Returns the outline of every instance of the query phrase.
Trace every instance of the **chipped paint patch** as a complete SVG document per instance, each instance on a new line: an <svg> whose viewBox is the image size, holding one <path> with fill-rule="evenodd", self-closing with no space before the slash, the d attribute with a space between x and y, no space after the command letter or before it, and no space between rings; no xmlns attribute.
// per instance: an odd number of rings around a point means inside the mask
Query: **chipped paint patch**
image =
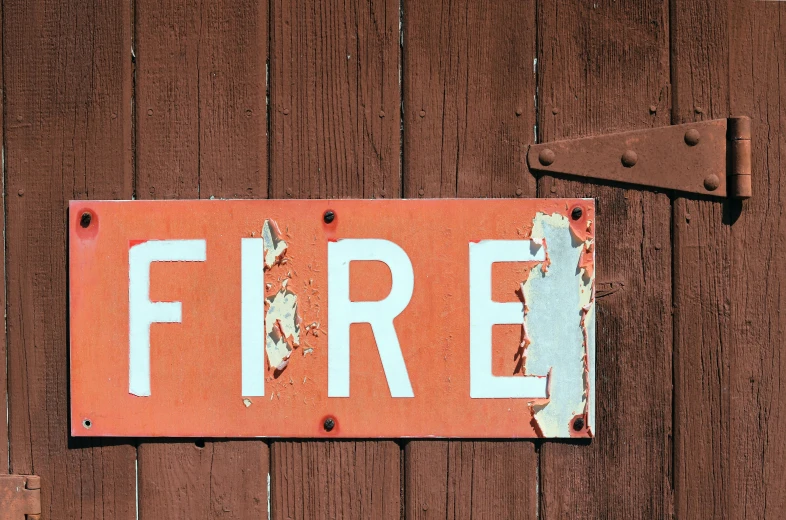
<svg viewBox="0 0 786 520"><path fill-rule="evenodd" d="M545 403L534 403L531 407L534 426L539 435L546 437L568 437L576 434L573 422L576 416L586 417L585 434L591 436L594 429L594 390L589 383L594 380L594 321L595 317L593 289L594 277L594 248L587 248L587 241L591 241L591 223L578 235L572 227L569 218L557 213L550 215L538 213L533 222L532 241L548 244L550 261L542 262L532 269L526 282L521 286L522 298L526 305L523 334L529 343L524 346L525 374L549 374L549 400Z"/></svg>
<svg viewBox="0 0 786 520"><path fill-rule="evenodd" d="M293 349L300 345L300 318L298 314L298 296L287 287L292 273L287 273L286 277L280 281L280 289L265 299L265 348L269 365L277 371L282 371L288 365ZM264 247L264 259L265 269L269 272L273 267L285 264L288 245L281 237L281 232L277 223L272 220L265 220L262 231ZM272 284L266 283L266 290L271 290Z"/></svg>
<svg viewBox="0 0 786 520"><path fill-rule="evenodd" d="M281 232L276 222L272 220L265 220L263 225L262 236L264 243L264 249L265 253L264 258L265 268L270 269L275 265L281 263L286 253L288 245L281 237Z"/></svg>

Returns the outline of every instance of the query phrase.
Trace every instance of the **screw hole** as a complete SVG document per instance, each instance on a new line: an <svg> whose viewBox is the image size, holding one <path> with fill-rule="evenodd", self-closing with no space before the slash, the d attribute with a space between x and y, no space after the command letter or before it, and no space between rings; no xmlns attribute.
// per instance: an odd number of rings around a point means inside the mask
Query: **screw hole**
<svg viewBox="0 0 786 520"><path fill-rule="evenodd" d="M89 419L85 419L82 424L85 429L90 429L92 425L91 421Z"/></svg>
<svg viewBox="0 0 786 520"><path fill-rule="evenodd" d="M334 419L329 417L324 422L324 427L325 431L329 432L333 430L335 426L335 421Z"/></svg>
<svg viewBox="0 0 786 520"><path fill-rule="evenodd" d="M323 216L323 219L325 223L329 224L333 222L335 218L335 212L331 210L326 210Z"/></svg>
<svg viewBox="0 0 786 520"><path fill-rule="evenodd" d="M203 440L198 440L194 443L197 448L201 449L205 448L205 441Z"/></svg>
<svg viewBox="0 0 786 520"><path fill-rule="evenodd" d="M80 218L80 225L82 228L86 228L90 226L92 219L92 215L88 212L83 212Z"/></svg>

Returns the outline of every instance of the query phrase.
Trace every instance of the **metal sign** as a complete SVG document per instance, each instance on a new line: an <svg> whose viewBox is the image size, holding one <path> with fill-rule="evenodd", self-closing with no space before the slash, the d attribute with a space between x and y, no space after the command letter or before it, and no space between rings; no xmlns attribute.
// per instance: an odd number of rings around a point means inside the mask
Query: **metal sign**
<svg viewBox="0 0 786 520"><path fill-rule="evenodd" d="M515 200L382 200L72 201L69 207L70 293L71 433L76 436L275 437L591 437L595 430L594 202L587 199L524 199Z"/></svg>

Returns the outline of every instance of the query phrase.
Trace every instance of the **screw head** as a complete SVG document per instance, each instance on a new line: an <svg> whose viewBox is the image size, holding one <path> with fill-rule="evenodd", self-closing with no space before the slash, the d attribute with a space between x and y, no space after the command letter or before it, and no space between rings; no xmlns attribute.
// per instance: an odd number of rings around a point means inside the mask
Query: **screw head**
<svg viewBox="0 0 786 520"><path fill-rule="evenodd" d="M335 212L331 210L326 210L323 216L323 219L325 223L329 224L333 222L335 218Z"/></svg>
<svg viewBox="0 0 786 520"><path fill-rule="evenodd" d="M719 187L720 181L718 176L714 174L711 174L704 179L704 186L706 190L710 191L714 191Z"/></svg>
<svg viewBox="0 0 786 520"><path fill-rule="evenodd" d="M652 105L649 107L649 111L651 114L655 114L657 111L657 107L656 105Z"/></svg>
<svg viewBox="0 0 786 520"><path fill-rule="evenodd" d="M571 217L573 220L577 220L581 219L583 215L583 211L581 207L575 207L571 212Z"/></svg>
<svg viewBox="0 0 786 520"><path fill-rule="evenodd" d="M573 423L572 427L574 431L578 432L584 429L584 419L581 417L577 417L573 422Z"/></svg>
<svg viewBox="0 0 786 520"><path fill-rule="evenodd" d="M621 157L621 161L623 165L628 168L633 167L636 163L638 158L636 152L632 150L626 150Z"/></svg>
<svg viewBox="0 0 786 520"><path fill-rule="evenodd" d="M685 134L684 139L686 144L690 146L695 146L699 141L700 135L697 129L689 129Z"/></svg>
<svg viewBox="0 0 786 520"><path fill-rule="evenodd" d="M82 228L86 228L90 226L92 219L92 215L88 212L83 212L80 218L80 225Z"/></svg>
<svg viewBox="0 0 786 520"><path fill-rule="evenodd" d="M335 421L332 417L328 417L330 418L325 419L323 426L325 430L325 431L329 432L333 430L335 426Z"/></svg>
<svg viewBox="0 0 786 520"><path fill-rule="evenodd" d="M542 165L546 166L551 165L554 161L556 157L554 152L551 149L545 148L539 152L539 161Z"/></svg>

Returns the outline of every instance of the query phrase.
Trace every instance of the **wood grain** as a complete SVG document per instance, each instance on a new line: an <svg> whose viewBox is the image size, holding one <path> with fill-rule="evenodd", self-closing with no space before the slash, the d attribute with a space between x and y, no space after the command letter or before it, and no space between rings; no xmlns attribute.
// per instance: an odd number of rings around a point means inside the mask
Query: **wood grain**
<svg viewBox="0 0 786 520"><path fill-rule="evenodd" d="M271 6L270 73L270 197L275 198L370 198L399 197L401 192L400 159L399 14L398 1L338 3L334 2L275 0ZM401 488L400 449L396 443L388 441L330 442L298 442L278 441L271 444L271 495L272 519L335 518L400 518Z"/></svg>
<svg viewBox="0 0 786 520"><path fill-rule="evenodd" d="M672 366L670 203L667 195L639 189L628 189L543 177L538 182L538 192L544 196L579 196L596 198L597 236L597 283L622 282L625 289L597 300L597 436L590 444L545 442L541 449L541 518L661 518L671 516L670 453L672 402L671 386ZM669 124L668 6L660 1L632 3L539 4L538 18L539 51L538 55L539 131L542 141Z"/></svg>
<svg viewBox="0 0 786 520"><path fill-rule="evenodd" d="M730 376L731 304L730 283L733 249L731 203L679 197L673 201L674 295L674 469L675 513L678 518L731 518L730 493L724 491L731 484L729 458L732 448L730 436ZM729 50L728 9L725 4L679 1L672 4L671 61L673 97L672 123L678 123L729 117Z"/></svg>
<svg viewBox="0 0 786 520"><path fill-rule="evenodd" d="M0 339L0 384L0 475L8 474L9 468L9 454L8 391L7 366L7 334L1 334ZM2 289L0 293L0 305L6 310L6 246L4 238L2 250L0 254L0 275L2 279ZM0 142L4 142L3 138L4 118L4 102L0 98ZM3 229L5 229L5 198L4 196L0 206L3 216ZM2 29L0 25L0 55L2 55ZM0 60L0 78L2 78L2 60ZM4 331L6 326L6 318L4 313L3 321ZM0 20L2 20L2 5L0 5ZM2 191L5 195L5 184ZM5 183L5 176L2 181Z"/></svg>
<svg viewBox="0 0 786 520"><path fill-rule="evenodd" d="M136 104L137 112L136 143L136 186L138 198L225 198L264 197L267 192L266 100L265 67L267 52L267 4L257 2L181 2L170 4L142 0L136 6ZM143 442L139 447L139 518L143 520L163 518L259 518L267 514L268 446L261 441L201 442Z"/></svg>
<svg viewBox="0 0 786 520"><path fill-rule="evenodd" d="M10 472L42 476L42 519L78 518L135 519L134 447L120 441L70 440L68 394L68 306L67 241L69 221L67 207L69 199L128 198L132 195L131 150L131 29L129 1L99 4L81 1L65 3L54 1L24 2L11 1L3 3L4 140L6 221L8 376L10 419Z"/></svg>
<svg viewBox="0 0 786 520"><path fill-rule="evenodd" d="M731 113L748 115L752 118L753 198L730 208L732 226L729 298L731 318L729 349L730 422L730 479L723 491L730 493L729 518L773 519L786 517L786 404L779 398L786 378L786 360L782 354L786 333L786 315L782 312L786 289L786 277L782 271L782 256L786 250L786 218L781 210L786 202L786 167L782 159L786 145L783 123L786 112L786 88L782 77L786 56L786 35L783 28L786 17L786 5L778 2L730 3L729 21L730 33L729 96Z"/></svg>
<svg viewBox="0 0 786 520"><path fill-rule="evenodd" d="M535 111L535 2L411 2L404 3L404 130L404 197L535 197L535 181L522 162L528 145L534 139ZM533 442L410 441L405 448L406 518L537 518L538 457Z"/></svg>
<svg viewBox="0 0 786 520"><path fill-rule="evenodd" d="M271 4L270 77L271 176L270 197L275 198L345 198L350 197L379 198L400 196L400 147L399 18L398 1L371 2L360 0L356 2L273 0Z"/></svg>

